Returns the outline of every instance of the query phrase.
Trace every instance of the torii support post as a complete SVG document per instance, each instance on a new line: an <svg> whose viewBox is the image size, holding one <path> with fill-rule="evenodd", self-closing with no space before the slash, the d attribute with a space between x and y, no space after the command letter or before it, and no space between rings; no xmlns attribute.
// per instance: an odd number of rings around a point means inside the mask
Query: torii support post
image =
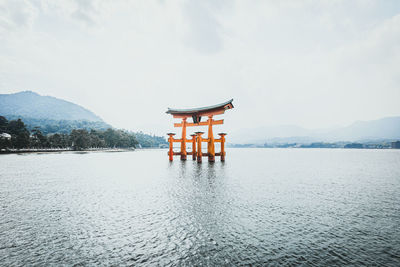
<svg viewBox="0 0 400 267"><path fill-rule="evenodd" d="M201 145L202 139L201 135L205 132L196 132L197 138L196 137L197 141L197 162L201 163L202 161L202 152Z"/></svg>
<svg viewBox="0 0 400 267"><path fill-rule="evenodd" d="M173 144L174 140L173 135L174 137L175 133L169 133L166 135L169 135L168 141L169 143L169 151L168 153L169 157L169 161L173 161L173 154L174 156L173 148Z"/></svg>
<svg viewBox="0 0 400 267"><path fill-rule="evenodd" d="M196 160L196 134L191 134L192 140L192 159L195 160Z"/></svg>
<svg viewBox="0 0 400 267"><path fill-rule="evenodd" d="M212 130L213 122L213 116L211 115L209 116L208 117L208 151L207 149L208 155L208 161L211 162L215 162L215 147L213 133L213 128Z"/></svg>
<svg viewBox="0 0 400 267"><path fill-rule="evenodd" d="M181 160L185 160L187 159L186 142L186 122L187 118L182 118L182 130L181 153Z"/></svg>
<svg viewBox="0 0 400 267"><path fill-rule="evenodd" d="M220 158L223 163L225 160L225 149L224 145L225 141L225 136L228 134L224 133L220 133L217 135L220 135L221 139L220 137L221 142L220 140L221 144L221 151Z"/></svg>

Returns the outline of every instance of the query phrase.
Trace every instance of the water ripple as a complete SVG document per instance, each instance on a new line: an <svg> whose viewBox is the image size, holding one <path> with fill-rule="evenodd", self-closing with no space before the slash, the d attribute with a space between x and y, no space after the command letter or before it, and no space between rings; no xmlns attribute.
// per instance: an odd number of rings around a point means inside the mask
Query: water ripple
<svg viewBox="0 0 400 267"><path fill-rule="evenodd" d="M0 163L0 266L42 265L115 265L152 266L156 265L211 266L254 265L290 266L371 265L400 266L400 152L391 150L347 150L231 149L226 163L168 162L164 150L140 151L129 153L107 153L23 155L1 155Z"/></svg>

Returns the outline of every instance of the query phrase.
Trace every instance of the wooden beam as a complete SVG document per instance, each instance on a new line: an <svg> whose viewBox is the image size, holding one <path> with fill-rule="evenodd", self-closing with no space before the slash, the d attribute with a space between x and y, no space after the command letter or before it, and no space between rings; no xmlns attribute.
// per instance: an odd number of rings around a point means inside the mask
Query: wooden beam
<svg viewBox="0 0 400 267"><path fill-rule="evenodd" d="M186 127L191 126L207 126L209 125L207 121L203 122L197 123L186 123ZM224 120L223 119L221 120L214 120L212 121L212 125L219 125L223 124ZM174 123L174 127L181 127L183 126L182 123Z"/></svg>
<svg viewBox="0 0 400 267"><path fill-rule="evenodd" d="M204 117L218 115L224 114L225 110L225 108L219 108L221 109L203 111L198 111L191 113L179 113L173 114L173 118L191 118L194 114L198 116Z"/></svg>
<svg viewBox="0 0 400 267"><path fill-rule="evenodd" d="M225 110L226 109L224 109L220 110L207 112L201 112L200 111L199 116L207 117L205 116L211 116L224 114Z"/></svg>
<svg viewBox="0 0 400 267"><path fill-rule="evenodd" d="M173 115L173 118L188 118L192 116L189 115Z"/></svg>
<svg viewBox="0 0 400 267"><path fill-rule="evenodd" d="M198 116L205 117L209 116L220 115L224 114L225 110L225 109L222 108L222 109L206 111L200 111L195 113ZM182 114L177 113L179 114L173 114L173 118L179 118L181 119L186 118L190 118L192 117L194 113L183 114L181 113Z"/></svg>

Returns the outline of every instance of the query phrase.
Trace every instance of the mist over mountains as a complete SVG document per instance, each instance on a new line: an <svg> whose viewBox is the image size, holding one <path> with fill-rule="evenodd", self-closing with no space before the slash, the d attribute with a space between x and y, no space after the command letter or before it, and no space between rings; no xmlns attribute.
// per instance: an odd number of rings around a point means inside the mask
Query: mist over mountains
<svg viewBox="0 0 400 267"><path fill-rule="evenodd" d="M333 142L344 141L355 142L357 141L362 142L386 140L396 140L400 139L400 116L398 117L388 117L376 120L366 121L358 121L348 126L328 129L308 129L294 125L285 125L277 126L261 127L250 129L245 129L235 132L230 135L230 142L239 144L250 143L254 144L275 143L290 143L294 142L299 143L324 142Z"/></svg>

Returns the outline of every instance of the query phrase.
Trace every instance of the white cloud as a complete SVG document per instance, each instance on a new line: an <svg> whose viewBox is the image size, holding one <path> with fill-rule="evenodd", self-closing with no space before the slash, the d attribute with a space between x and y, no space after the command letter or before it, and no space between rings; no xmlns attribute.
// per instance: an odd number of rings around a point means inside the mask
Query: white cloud
<svg viewBox="0 0 400 267"><path fill-rule="evenodd" d="M217 1L186 1L183 6L182 11L184 17L188 25L185 36L185 43L194 48L201 53L217 53L223 49L222 28L220 23L217 18L215 13L221 12L221 9L226 9L226 6L231 2L225 2L219 6Z"/></svg>
<svg viewBox="0 0 400 267"><path fill-rule="evenodd" d="M2 36L6 32L19 30L19 28L31 28L34 20L37 14L37 10L29 1L25 0L20 0L10 1L2 0L0 3L0 33Z"/></svg>
<svg viewBox="0 0 400 267"><path fill-rule="evenodd" d="M369 119L400 114L400 109L395 101L399 96L399 23L400 3L395 1L199 1L62 1L39 0L30 2L16 1L2 1L0 5L0 39L0 91L36 90L41 93L68 99L88 107L116 126L162 133L169 130L172 120L164 114L166 107L192 106L212 104L234 97L236 109L226 114L226 128L232 129L259 124L297 124L310 127L322 127L337 124L345 124L357 119Z"/></svg>

